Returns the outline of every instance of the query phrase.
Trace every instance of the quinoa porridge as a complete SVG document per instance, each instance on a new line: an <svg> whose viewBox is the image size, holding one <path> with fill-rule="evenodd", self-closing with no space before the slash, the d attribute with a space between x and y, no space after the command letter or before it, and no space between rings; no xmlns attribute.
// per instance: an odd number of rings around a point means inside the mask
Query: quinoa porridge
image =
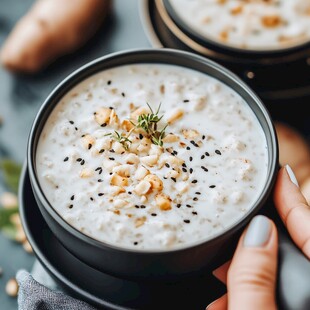
<svg viewBox="0 0 310 310"><path fill-rule="evenodd" d="M310 35L310 0L200 0L169 0L176 14L182 19L185 24L205 38L236 47L246 49L266 50L273 49L279 49L301 44L309 41Z"/></svg>
<svg viewBox="0 0 310 310"><path fill-rule="evenodd" d="M36 169L40 185L47 199L64 220L85 234L103 242L125 248L156 250L183 247L203 240L220 232L234 223L248 212L262 191L267 175L267 142L262 129L254 114L240 95L221 82L197 71L172 65L156 64L137 64L117 67L96 74L77 85L65 95L52 112L41 133L36 154Z"/></svg>

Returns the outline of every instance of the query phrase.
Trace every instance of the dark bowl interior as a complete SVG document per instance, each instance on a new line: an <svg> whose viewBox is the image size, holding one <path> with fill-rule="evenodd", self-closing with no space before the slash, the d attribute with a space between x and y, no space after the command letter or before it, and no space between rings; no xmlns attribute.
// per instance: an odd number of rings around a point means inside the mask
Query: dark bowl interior
<svg viewBox="0 0 310 310"><path fill-rule="evenodd" d="M45 220L55 235L64 246L79 259L89 265L106 273L126 278L163 279L161 278L171 279L182 276L187 276L203 270L210 270L218 266L226 260L231 254L241 230L250 220L267 202L273 189L278 167L278 148L276 135L270 115L261 101L252 90L235 75L223 67L205 58L192 53L170 49L137 49L112 54L95 60L85 65L71 74L54 89L43 104L34 121L29 137L27 153L27 161L32 189L38 205ZM264 131L267 140L269 161L268 166L268 175L264 189L250 211L230 228L215 236L184 248L166 251L138 251L124 249L100 242L82 233L67 223L55 210L49 203L44 195L37 178L35 161L37 144L43 127L51 112L60 100L70 89L83 80L96 73L113 67L137 63L154 63L175 65L193 69L214 77L233 89L244 98L257 117Z"/></svg>

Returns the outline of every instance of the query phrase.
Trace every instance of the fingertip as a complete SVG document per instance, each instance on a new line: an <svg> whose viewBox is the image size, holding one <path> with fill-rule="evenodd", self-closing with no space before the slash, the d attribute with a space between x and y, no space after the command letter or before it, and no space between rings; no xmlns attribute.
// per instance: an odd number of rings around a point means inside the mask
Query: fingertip
<svg viewBox="0 0 310 310"><path fill-rule="evenodd" d="M206 307L206 310L226 310L227 308L227 294L224 295L214 301Z"/></svg>

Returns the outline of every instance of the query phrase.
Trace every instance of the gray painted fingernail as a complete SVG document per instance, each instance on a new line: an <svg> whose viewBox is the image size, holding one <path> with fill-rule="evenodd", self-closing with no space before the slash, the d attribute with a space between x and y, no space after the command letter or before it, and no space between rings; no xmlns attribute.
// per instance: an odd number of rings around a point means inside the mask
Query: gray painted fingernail
<svg viewBox="0 0 310 310"><path fill-rule="evenodd" d="M289 165L285 165L286 170L292 183L294 183L298 188L299 186L299 185L295 175L293 171Z"/></svg>
<svg viewBox="0 0 310 310"><path fill-rule="evenodd" d="M253 218L248 227L243 243L245 247L263 247L268 241L270 237L271 229L271 224L270 220L266 217L261 215L258 215Z"/></svg>

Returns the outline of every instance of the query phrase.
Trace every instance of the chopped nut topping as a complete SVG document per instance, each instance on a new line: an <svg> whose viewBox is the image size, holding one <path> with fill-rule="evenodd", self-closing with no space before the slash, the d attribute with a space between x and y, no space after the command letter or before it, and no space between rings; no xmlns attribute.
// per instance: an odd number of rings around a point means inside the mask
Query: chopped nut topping
<svg viewBox="0 0 310 310"><path fill-rule="evenodd" d="M199 136L199 132L197 130L193 129L184 129L183 128L182 133L186 139L193 139Z"/></svg>
<svg viewBox="0 0 310 310"><path fill-rule="evenodd" d="M85 169L81 170L80 175L81 178L89 178L93 176L94 175L94 171L92 169L88 168L83 168Z"/></svg>
<svg viewBox="0 0 310 310"><path fill-rule="evenodd" d="M168 124L172 124L174 123L178 120L183 117L184 113L185 112L181 109L176 109L178 110L173 111L173 113L169 116L167 120Z"/></svg>
<svg viewBox="0 0 310 310"><path fill-rule="evenodd" d="M146 218L144 215L143 217L137 218L135 222L135 227L137 228L142 226L142 224L143 226L146 220Z"/></svg>
<svg viewBox="0 0 310 310"><path fill-rule="evenodd" d="M96 141L95 138L90 135L86 134L88 135L86 135L82 138L82 142L83 146L85 149L89 149L94 145Z"/></svg>
<svg viewBox="0 0 310 310"><path fill-rule="evenodd" d="M112 110L108 108L100 108L99 110L95 112L95 119L98 124L103 127L107 126L109 124Z"/></svg>
<svg viewBox="0 0 310 310"><path fill-rule="evenodd" d="M274 15L269 15L271 16L266 16L262 17L262 23L265 27L272 28L279 26L282 22L282 20L280 16Z"/></svg>
<svg viewBox="0 0 310 310"><path fill-rule="evenodd" d="M157 176L153 174L148 174L144 179L144 180L149 182L150 183L153 190L156 190L161 191L163 188L163 183L161 179Z"/></svg>
<svg viewBox="0 0 310 310"><path fill-rule="evenodd" d="M114 175L113 173L110 183L111 185L123 187L123 186L127 186L128 184L128 178L123 177L115 173Z"/></svg>
<svg viewBox="0 0 310 310"><path fill-rule="evenodd" d="M147 194L151 187L151 183L146 180L142 180L142 182L141 180L135 188L134 191L140 196Z"/></svg>
<svg viewBox="0 0 310 310"><path fill-rule="evenodd" d="M170 197L165 194L161 193L160 193L155 196L155 200L157 205L162 211L166 211L171 210L171 201Z"/></svg>

